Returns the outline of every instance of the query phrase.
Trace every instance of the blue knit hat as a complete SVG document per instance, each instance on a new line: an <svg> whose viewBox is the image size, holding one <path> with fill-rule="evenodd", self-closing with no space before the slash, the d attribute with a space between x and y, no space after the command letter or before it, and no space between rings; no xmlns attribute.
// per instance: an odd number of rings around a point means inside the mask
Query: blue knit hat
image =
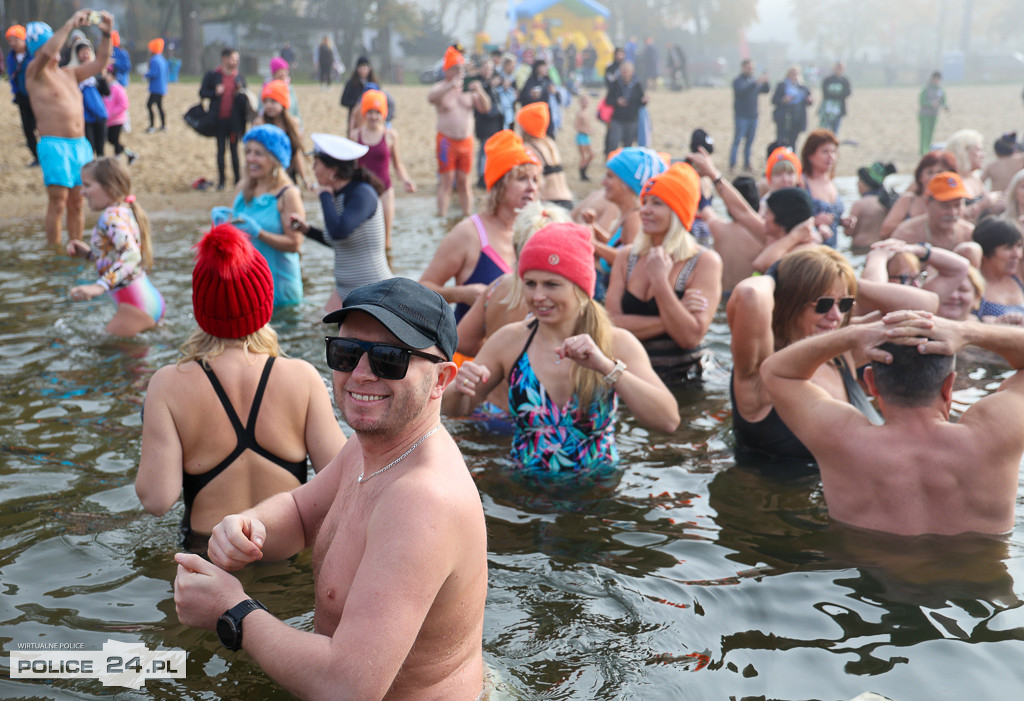
<svg viewBox="0 0 1024 701"><path fill-rule="evenodd" d="M260 125L249 130L243 137L243 144L253 140L261 144L281 165L287 168L291 164L292 150L289 138L283 130L273 125Z"/></svg>
<svg viewBox="0 0 1024 701"><path fill-rule="evenodd" d="M26 24L26 44L29 55L34 55L38 50L42 46L53 36L53 30L46 22L34 21Z"/></svg>
<svg viewBox="0 0 1024 701"><path fill-rule="evenodd" d="M606 166L628 186L638 196L644 184L648 179L667 170L666 164L653 149L637 147L626 147L608 161Z"/></svg>

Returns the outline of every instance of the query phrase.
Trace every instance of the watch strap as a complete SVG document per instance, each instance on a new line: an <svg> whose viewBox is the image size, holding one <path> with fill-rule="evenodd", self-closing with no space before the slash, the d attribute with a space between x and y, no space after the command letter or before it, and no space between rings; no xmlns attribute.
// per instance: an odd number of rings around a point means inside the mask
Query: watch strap
<svg viewBox="0 0 1024 701"><path fill-rule="evenodd" d="M606 385L611 386L620 378L622 374L627 368L626 363L619 359L615 359L613 369L606 375L602 379Z"/></svg>
<svg viewBox="0 0 1024 701"><path fill-rule="evenodd" d="M236 635L233 641L226 640L221 636L218 628L218 635L223 645L230 650L236 651L241 648L243 631L242 624L243 619L250 613L256 610L268 610L262 603L254 599L250 598L240 602L226 611L221 617L222 619L226 618L232 622Z"/></svg>

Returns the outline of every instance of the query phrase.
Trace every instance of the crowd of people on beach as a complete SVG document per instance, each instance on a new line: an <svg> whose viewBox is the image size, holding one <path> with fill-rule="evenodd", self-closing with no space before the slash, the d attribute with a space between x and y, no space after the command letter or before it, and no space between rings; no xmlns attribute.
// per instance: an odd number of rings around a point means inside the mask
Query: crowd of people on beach
<svg viewBox="0 0 1024 701"><path fill-rule="evenodd" d="M831 518L857 527L904 535L1007 532L1013 523L1024 430L1016 418L1024 408L1024 376L1017 372L951 422L956 353L969 344L995 352L1014 370L1024 369L1024 155L1014 132L995 139L996 161L984 166L984 136L964 129L933 145L936 116L947 100L937 73L920 92L921 158L908 191L898 195L886 186L892 163L868 163L858 170L859 200L843 203L834 179L851 87L840 62L821 85L818 127L807 131L812 94L794 65L771 97L777 138L756 170L751 148L768 79L746 58L734 83L734 136L724 173L705 132L696 129L687 154L658 153L645 142L645 106L657 81L640 80L623 49L605 71L606 94L597 108L535 50L470 57L452 44L426 101L437 113L437 211L446 218L453 194L464 218L450 228L417 281L392 274L389 246L395 231L395 179L417 191L401 160L393 100L361 57L342 91L345 134L313 133L310 162L286 57L276 57L253 110L233 47L200 84L217 142L218 190L225 189L229 154L236 188L231 202L212 208L210 228L197 244L191 296L196 325L177 362L154 373L146 394L136 492L146 511L159 515L184 502L174 599L181 622L214 630L231 651L244 647L272 677L298 696L321 696L342 683L357 696L479 697L484 675L480 640L488 576L485 526L479 493L440 415L479 421L509 436L509 477L527 488L563 493L615 484L620 407L649 432L672 434L681 422L676 390L700 387L708 358L704 338L723 304L730 335L730 392L736 459L768 470L784 463L817 466ZM45 227L49 244L62 243L61 217L67 212L68 254L94 263L98 280L68 291L74 301L110 294L117 306L106 332L129 337L157 326L166 302L146 274L155 259L149 222L131 186L132 151L119 143L126 108L112 15L83 9L56 30L38 21L9 28L11 84L29 150L41 166L49 198ZM334 250L334 287L324 305L325 359L350 436L344 436L317 368L284 355L270 321L274 310L303 301L301 250L307 238ZM254 561L286 558L311 546L318 584L312 633L288 626L247 595L232 572ZM554 138L573 100L580 180L588 183L596 118L607 123L601 186L578 200L564 175L568 164ZM166 65L161 38L150 41L149 131L165 130ZM311 224L302 189L315 190L324 225ZM83 202L100 217L86 241ZM865 256L859 273L850 254Z"/></svg>

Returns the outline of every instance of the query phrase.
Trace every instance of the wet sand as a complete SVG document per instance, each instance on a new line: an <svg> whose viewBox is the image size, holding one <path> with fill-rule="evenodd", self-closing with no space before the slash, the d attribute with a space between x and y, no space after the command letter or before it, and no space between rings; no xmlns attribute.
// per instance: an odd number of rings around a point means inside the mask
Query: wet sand
<svg viewBox="0 0 1024 701"><path fill-rule="evenodd" d="M201 177L216 181L215 140L198 136L183 121L182 114L197 101L197 83L172 84L164 102L168 120L168 131L147 135L146 85L136 79L129 88L133 131L121 140L141 155L132 168L134 191L147 211L200 210L226 203L230 196L213 191L195 192L190 184ZM838 175L854 175L858 167L876 160L893 161L901 174L911 172L918 161L916 107L918 88L857 88L855 83L848 114L842 125ZM731 90L727 88L699 88L681 92L659 90L649 93L656 149L678 156L685 155L692 130L701 126L716 140L715 162L724 169L732 136ZM935 138L941 141L958 128L975 128L984 135L988 159L994 158L989 145L1003 132L1021 129L1022 113L1019 85L956 86L948 87L950 111L940 114ZM0 210L4 219L40 218L40 230L46 199L40 170L25 168L31 159L23 141L16 106L4 99L0 112L8 128L0 132ZM399 133L402 157L422 196L434 194L434 112L426 100L427 86L385 86L397 103L394 126ZM341 85L324 92L316 85L300 85L296 88L306 135L315 131L342 133L346 113L338 104ZM571 187L579 199L596 186L602 171L596 164L590 167L591 184L580 182L576 165L578 156L571 128L563 127L557 137ZM753 157L756 164L763 163L765 147L775 136L767 96L761 98L761 117ZM592 138L599 153L603 142L604 126L595 120ZM578 107L575 102L566 112L564 123L570 125Z"/></svg>

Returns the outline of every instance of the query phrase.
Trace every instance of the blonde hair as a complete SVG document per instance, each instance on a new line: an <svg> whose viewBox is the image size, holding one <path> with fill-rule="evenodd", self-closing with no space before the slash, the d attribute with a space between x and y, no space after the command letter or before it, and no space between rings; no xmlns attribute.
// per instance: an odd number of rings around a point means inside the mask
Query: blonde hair
<svg viewBox="0 0 1024 701"><path fill-rule="evenodd" d="M887 271L889 275L898 274L893 272L894 267L900 260L911 270L914 275L920 274L921 270L921 265L920 260L914 255L906 251L899 251L887 262Z"/></svg>
<svg viewBox="0 0 1024 701"><path fill-rule="evenodd" d="M503 201L508 182L517 178L528 168L538 168L537 164L529 163L522 163L515 166L506 173L500 178L494 184L488 192L484 205L484 211L489 214L496 215Z"/></svg>
<svg viewBox="0 0 1024 701"><path fill-rule="evenodd" d="M125 201L132 213L138 226L140 237L139 241L143 268L148 271L152 268L153 261L150 228L148 217L142 207L131 197L131 201L127 201L131 194L131 178L126 166L116 159L109 157L100 157L82 166L81 171L82 175L91 177L100 185L110 198L118 202Z"/></svg>
<svg viewBox="0 0 1024 701"><path fill-rule="evenodd" d="M240 344L246 353L266 354L272 357L277 357L281 355L277 332L268 324L250 334L239 339L227 339L212 335L201 328L197 327L179 349L180 356L176 362L179 366L192 361L196 361L208 367L208 361L224 352L227 348Z"/></svg>
<svg viewBox="0 0 1024 701"><path fill-rule="evenodd" d="M946 142L944 149L955 157L958 173L965 175L973 171L970 160L969 151L971 147L983 147L983 137L981 133L972 129L962 129L953 133Z"/></svg>
<svg viewBox="0 0 1024 701"><path fill-rule="evenodd" d="M678 216L671 211L668 229L661 244L667 255L675 262L687 260L697 253L699 245L691 233L686 230ZM641 255L647 252L653 244L648 234L641 229L635 238L631 250L637 255Z"/></svg>
<svg viewBox="0 0 1024 701"><path fill-rule="evenodd" d="M294 184L287 172L290 163L284 164L280 164L270 151L262 144L255 140L251 140L245 145L254 144L260 148L274 161L275 165L271 172L271 177L270 190L276 193L280 189ZM247 168L245 174L242 179L242 191L243 197L246 202L250 202L255 196L256 181L250 177Z"/></svg>
<svg viewBox="0 0 1024 701"><path fill-rule="evenodd" d="M589 334L599 349L609 358L613 357L612 347L613 327L604 307L593 299L578 285L573 284L573 291L581 307L580 315L573 332L574 335ZM583 415L587 412L594 398L604 387L603 376L595 370L588 369L574 362L570 371L570 380L577 398L579 410Z"/></svg>
<svg viewBox="0 0 1024 701"><path fill-rule="evenodd" d="M795 327L806 305L827 293L837 281L842 282L848 295L856 297L857 283L856 274L850 264L840 252L826 246L819 246L787 254L781 259L777 270L772 317L772 327L776 351L798 340ZM843 321L844 326L849 320L848 314Z"/></svg>
<svg viewBox="0 0 1024 701"><path fill-rule="evenodd" d="M570 214L562 207L534 200L520 210L513 224L513 245L517 262L523 246L535 233L548 224L570 222L571 218ZM499 302L511 308L517 308L523 301L523 291L522 282L517 273L517 265L513 265L513 270L510 274L514 279L508 294Z"/></svg>

